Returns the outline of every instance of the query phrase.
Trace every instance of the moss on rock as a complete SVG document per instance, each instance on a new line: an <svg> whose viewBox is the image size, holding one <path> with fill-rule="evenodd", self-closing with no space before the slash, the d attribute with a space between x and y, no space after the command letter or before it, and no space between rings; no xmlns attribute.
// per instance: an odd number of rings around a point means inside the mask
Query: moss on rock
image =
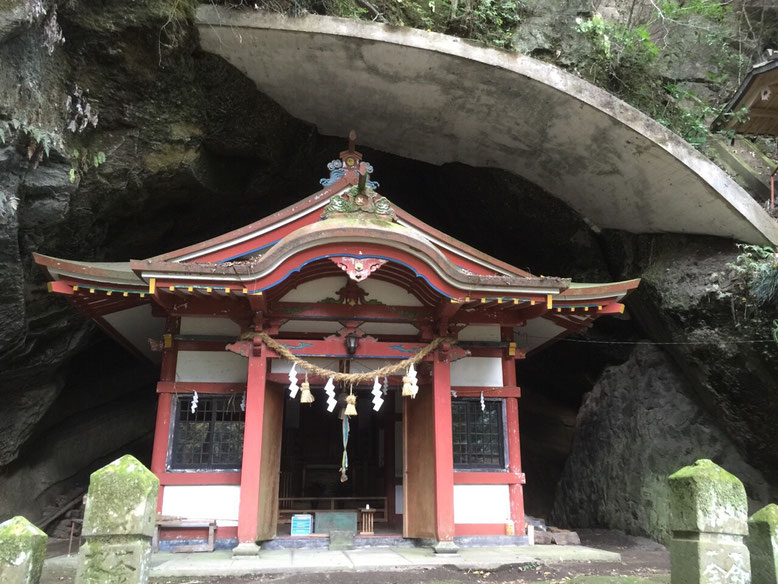
<svg viewBox="0 0 778 584"><path fill-rule="evenodd" d="M753 584L775 584L778 580L778 504L769 504L752 515L748 522L749 534L747 540L751 563Z"/></svg>
<svg viewBox="0 0 778 584"><path fill-rule="evenodd" d="M46 551L47 535L22 516L17 516L0 524L0 582L7 584L30 584L39 582Z"/></svg>
<svg viewBox="0 0 778 584"><path fill-rule="evenodd" d="M669 477L671 504L671 530L676 531L746 535L747 501L745 489L739 479L709 460L703 459L681 469Z"/></svg>
<svg viewBox="0 0 778 584"><path fill-rule="evenodd" d="M96 471L91 475L86 507L83 532L84 536L136 535L153 536L153 531L159 485L158 478L133 456L127 455Z"/></svg>

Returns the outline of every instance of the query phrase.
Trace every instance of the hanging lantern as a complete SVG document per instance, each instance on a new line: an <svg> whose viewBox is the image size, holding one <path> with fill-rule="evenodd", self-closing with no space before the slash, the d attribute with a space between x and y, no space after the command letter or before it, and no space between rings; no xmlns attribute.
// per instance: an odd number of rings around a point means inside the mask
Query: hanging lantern
<svg viewBox="0 0 778 584"><path fill-rule="evenodd" d="M346 401L345 416L356 416L357 414L356 405L357 397L352 393L346 397Z"/></svg>
<svg viewBox="0 0 778 584"><path fill-rule="evenodd" d="M304 381L301 386L301 392L300 403L307 404L313 403L315 398L312 394L308 381Z"/></svg>

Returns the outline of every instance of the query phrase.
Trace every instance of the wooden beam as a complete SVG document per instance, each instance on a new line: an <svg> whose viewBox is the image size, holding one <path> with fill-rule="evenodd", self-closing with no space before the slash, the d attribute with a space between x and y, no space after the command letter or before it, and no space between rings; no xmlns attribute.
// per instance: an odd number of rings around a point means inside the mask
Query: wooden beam
<svg viewBox="0 0 778 584"><path fill-rule="evenodd" d="M243 393L246 389L246 383L196 382L192 382L170 381L166 380L157 382L157 393L192 393L196 391L203 394L230 394Z"/></svg>
<svg viewBox="0 0 778 584"><path fill-rule="evenodd" d="M173 294L164 288L157 286L153 296L154 300L168 314L172 316L215 316L231 318L250 317L252 311L248 303L243 296L232 295L226 296L214 294L205 296L199 295L184 295L177 292Z"/></svg>
<svg viewBox="0 0 778 584"><path fill-rule="evenodd" d="M279 318L285 320L330 320L334 321L349 320L355 320L366 322L411 323L423 320L431 320L433 315L429 309L418 306L394 306L369 304L352 306L346 304L275 302L270 313L271 318Z"/></svg>
<svg viewBox="0 0 778 584"><path fill-rule="evenodd" d="M321 357L333 359L365 358L378 359L407 359L423 348L427 346L427 343L384 342L374 340L371 336L360 339L356 352L352 356L347 352L344 340L337 338L331 338L323 340L275 339L293 354L300 357ZM250 341L239 341L228 346L229 350L245 356ZM280 358L280 356L271 349L267 348L267 356L271 358ZM427 356L424 360L431 360L431 356Z"/></svg>
<svg viewBox="0 0 778 584"><path fill-rule="evenodd" d="M164 473L157 475L160 481L160 485L240 485L241 479L241 472L186 472L184 473Z"/></svg>
<svg viewBox="0 0 778 584"><path fill-rule="evenodd" d="M453 301L452 299L444 298L436 305L434 313L434 321L437 323L444 323L447 325L452 318L465 304L461 302Z"/></svg>
<svg viewBox="0 0 778 584"><path fill-rule="evenodd" d="M65 282L61 281L52 281L47 283L47 288L50 293L56 293L68 295L73 295L74 293L73 286Z"/></svg>
<svg viewBox="0 0 778 584"><path fill-rule="evenodd" d="M246 296L251 309L255 313L259 313L264 314L267 310L267 304L265 295L261 292L257 292L255 293L248 293Z"/></svg>
<svg viewBox="0 0 778 584"><path fill-rule="evenodd" d="M524 473L508 472L472 472L454 471L454 484L493 484L520 485L526 483L526 478Z"/></svg>
<svg viewBox="0 0 778 584"><path fill-rule="evenodd" d="M479 397L483 391L484 396L490 398L519 398L521 395L521 389L515 385L503 387L486 387L464 386L452 386L451 390L457 393L457 397ZM509 364L513 365L512 360Z"/></svg>

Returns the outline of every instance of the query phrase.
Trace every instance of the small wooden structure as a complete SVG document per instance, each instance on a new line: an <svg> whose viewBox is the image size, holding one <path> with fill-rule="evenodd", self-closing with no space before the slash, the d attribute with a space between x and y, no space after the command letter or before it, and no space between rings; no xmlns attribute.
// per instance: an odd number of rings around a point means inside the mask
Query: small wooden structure
<svg viewBox="0 0 778 584"><path fill-rule="evenodd" d="M738 134L755 135L767 135L774 136L778 135L778 52L771 52L766 60L754 66L748 74L739 88L712 126L714 130L732 130Z"/></svg>
<svg viewBox="0 0 778 584"><path fill-rule="evenodd" d="M122 263L76 262L35 254L35 261L50 272L50 291L61 294L129 349L161 363L156 427L151 468L160 480L159 512L183 521L216 522L216 538L248 543L276 538L280 516L331 509L356 511L377 503L384 509L363 514L365 531L382 518L408 538L430 538L446 543L461 535L504 535L509 521L518 535L525 532L519 428L519 396L515 363L567 334L586 329L599 316L624 312L623 299L639 281L580 285L565 278L537 276L484 254L422 222L377 193L371 166L363 161L352 134L349 147L328 165L329 176L321 180L322 189L292 206L230 233L156 257ZM372 380L372 372L429 350L417 364L417 390L408 397L400 396L410 370ZM370 382L325 393L329 376L315 371L369 373ZM210 528L160 524L160 539L211 537ZM315 401L303 403L289 387L305 381ZM309 364L295 370L292 361Z"/></svg>
<svg viewBox="0 0 778 584"><path fill-rule="evenodd" d="M376 511L377 510L373 509L366 508L360 510L361 518L361 522L360 535L374 535L374 519Z"/></svg>

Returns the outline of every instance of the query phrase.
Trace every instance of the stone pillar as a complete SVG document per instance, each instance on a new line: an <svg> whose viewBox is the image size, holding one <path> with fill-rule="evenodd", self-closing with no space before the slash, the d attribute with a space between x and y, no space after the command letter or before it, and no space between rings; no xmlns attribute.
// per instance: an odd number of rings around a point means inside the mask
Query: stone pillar
<svg viewBox="0 0 778 584"><path fill-rule="evenodd" d="M148 582L150 567L151 541L154 531L159 479L133 456L126 455L92 474L88 491L82 535L86 539L79 552L79 560L75 584L106 584L110 583L141 584Z"/></svg>
<svg viewBox="0 0 778 584"><path fill-rule="evenodd" d="M4 584L35 584L39 582L46 552L47 535L22 516L17 516L0 524L0 581Z"/></svg>
<svg viewBox="0 0 778 584"><path fill-rule="evenodd" d="M778 580L778 504L769 504L754 514L748 521L748 537L746 541L750 553L753 584L776 584Z"/></svg>
<svg viewBox="0 0 778 584"><path fill-rule="evenodd" d="M672 538L670 542L671 568L671 584L749 584L751 580L749 554L743 540L747 532L747 501L744 487L737 478L709 460L698 460L695 464L681 469L669 477Z"/></svg>

